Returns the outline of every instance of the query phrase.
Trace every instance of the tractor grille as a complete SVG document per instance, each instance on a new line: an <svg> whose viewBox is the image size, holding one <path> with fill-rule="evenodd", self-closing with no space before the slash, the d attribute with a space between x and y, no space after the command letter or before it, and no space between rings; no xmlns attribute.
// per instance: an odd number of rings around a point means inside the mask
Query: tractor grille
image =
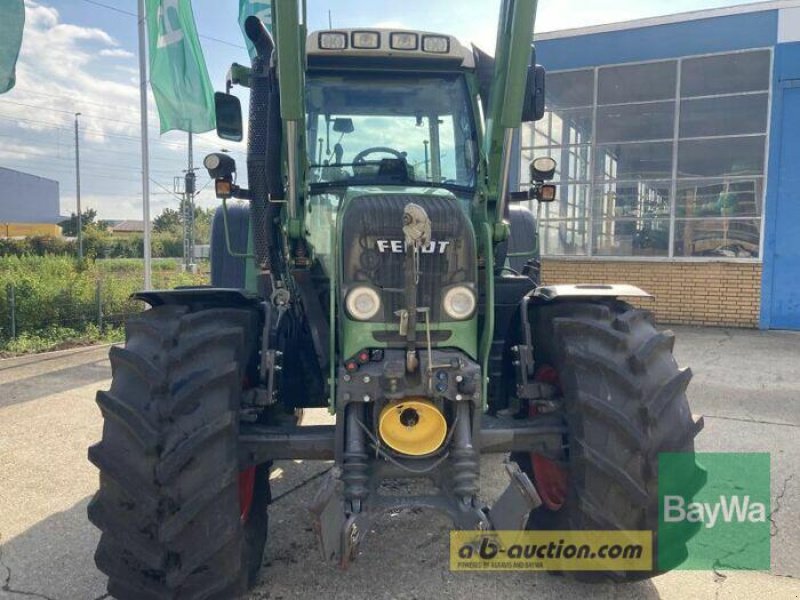
<svg viewBox="0 0 800 600"><path fill-rule="evenodd" d="M407 307L405 291L406 255L404 249L403 214L406 204L414 203L424 208L432 222L432 244L420 256L420 274L417 290L417 306L431 308L431 319L435 322L447 320L441 308L443 290L457 284L474 284L476 275L476 257L474 233L469 219L454 198L426 195L364 195L351 201L342 216L342 273L345 290L363 282L377 288L381 295L384 312L375 317L375 322L394 322L398 320L396 312Z"/></svg>

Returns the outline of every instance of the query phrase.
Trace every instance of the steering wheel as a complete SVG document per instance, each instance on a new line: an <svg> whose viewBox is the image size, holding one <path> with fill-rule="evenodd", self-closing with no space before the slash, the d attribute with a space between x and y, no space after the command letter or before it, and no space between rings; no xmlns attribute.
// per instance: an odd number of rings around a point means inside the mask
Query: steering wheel
<svg viewBox="0 0 800 600"><path fill-rule="evenodd" d="M363 164L367 162L365 159L369 154L380 153L390 154L401 160L405 160L407 155L389 147L370 147L360 152L354 157L353 162L355 164Z"/></svg>

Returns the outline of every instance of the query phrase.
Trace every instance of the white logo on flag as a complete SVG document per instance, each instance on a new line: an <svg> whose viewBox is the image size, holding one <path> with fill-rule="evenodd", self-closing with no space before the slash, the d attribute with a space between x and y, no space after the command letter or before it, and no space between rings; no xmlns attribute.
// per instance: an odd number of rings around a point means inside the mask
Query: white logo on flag
<svg viewBox="0 0 800 600"><path fill-rule="evenodd" d="M180 21L178 12L180 0L162 0L159 6L158 15L158 20L160 24L160 30L157 42L157 48L165 48L182 41L184 37L183 31L181 30L179 25ZM172 13L173 19L170 19L170 10ZM177 25L173 28L173 21Z"/></svg>

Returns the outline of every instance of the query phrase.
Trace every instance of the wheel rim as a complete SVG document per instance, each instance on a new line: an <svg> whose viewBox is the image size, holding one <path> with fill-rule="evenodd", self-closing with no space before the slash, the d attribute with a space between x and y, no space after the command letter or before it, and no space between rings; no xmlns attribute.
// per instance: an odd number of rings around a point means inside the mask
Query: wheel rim
<svg viewBox="0 0 800 600"><path fill-rule="evenodd" d="M568 470L555 461L537 453L531 453L531 461L535 486L544 505L553 512L559 510L563 507L566 500L568 488Z"/></svg>
<svg viewBox="0 0 800 600"><path fill-rule="evenodd" d="M253 502L255 483L256 467L254 466L240 472L238 482L240 506L240 516L242 523L246 523L249 518Z"/></svg>
<svg viewBox="0 0 800 600"><path fill-rule="evenodd" d="M566 500L568 489L568 469L558 462L539 453L530 453L534 484L544 505L552 511L558 511L563 507ZM545 383L555 386L560 393L561 390L560 381L558 371L550 365L543 365L536 370L534 381ZM538 413L536 407L532 404L529 416L535 418Z"/></svg>

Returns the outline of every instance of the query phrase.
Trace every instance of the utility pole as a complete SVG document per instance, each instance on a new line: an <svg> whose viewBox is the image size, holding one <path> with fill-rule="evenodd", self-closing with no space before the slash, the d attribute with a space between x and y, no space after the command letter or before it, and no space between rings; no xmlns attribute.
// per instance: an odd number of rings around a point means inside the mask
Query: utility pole
<svg viewBox="0 0 800 600"><path fill-rule="evenodd" d="M190 130L188 134L188 160L187 169L184 180L183 226L184 234L184 263L185 269L189 272L195 272L196 268L194 261L195 257L194 232L194 197L196 189L196 176L194 172L193 161L193 135Z"/></svg>
<svg viewBox="0 0 800 600"><path fill-rule="evenodd" d="M75 115L74 125L75 135L75 158L76 180L77 219L78 256L81 260L83 257L83 246L82 223L81 200L80 160L79 135L79 124L78 117L82 114L78 111Z"/></svg>
<svg viewBox="0 0 800 600"><path fill-rule="evenodd" d="M145 24L145 0L138 0L138 43L139 55L140 89L141 137L142 171L143 217L144 232L143 241L144 271L144 290L150 290L152 286L151 275L151 234L149 180L149 152L147 98L147 70Z"/></svg>

